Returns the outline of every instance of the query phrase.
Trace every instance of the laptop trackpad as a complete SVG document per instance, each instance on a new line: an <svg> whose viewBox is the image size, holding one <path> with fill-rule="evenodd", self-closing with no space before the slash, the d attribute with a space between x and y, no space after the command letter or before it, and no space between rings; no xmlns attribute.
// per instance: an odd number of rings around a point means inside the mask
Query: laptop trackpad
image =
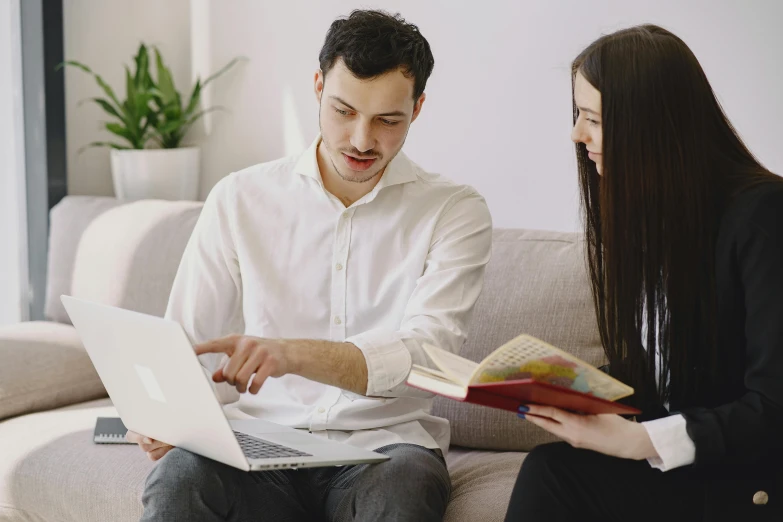
<svg viewBox="0 0 783 522"><path fill-rule="evenodd" d="M288 433L297 431L292 428L278 424L258 419L244 419L240 420L233 420L229 421L232 429L251 435L264 435L272 433Z"/></svg>
<svg viewBox="0 0 783 522"><path fill-rule="evenodd" d="M323 442L316 436L295 431L280 433L267 433L262 435L263 438L271 442L283 445L294 445L298 446L307 445L317 445L330 442L326 438Z"/></svg>

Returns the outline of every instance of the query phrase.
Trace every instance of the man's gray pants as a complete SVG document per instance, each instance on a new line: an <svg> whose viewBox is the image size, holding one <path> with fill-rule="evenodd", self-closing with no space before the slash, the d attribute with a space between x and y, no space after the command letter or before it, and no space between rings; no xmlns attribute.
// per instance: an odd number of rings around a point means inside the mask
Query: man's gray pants
<svg viewBox="0 0 783 522"><path fill-rule="evenodd" d="M451 483L443 458L433 450L410 444L395 444L374 450L392 457L383 463L338 467L245 472L178 448L173 449L160 460L148 478L142 499L144 507L142 522L162 521L215 522L336 522L363 521L436 522L442 520L451 493Z"/></svg>

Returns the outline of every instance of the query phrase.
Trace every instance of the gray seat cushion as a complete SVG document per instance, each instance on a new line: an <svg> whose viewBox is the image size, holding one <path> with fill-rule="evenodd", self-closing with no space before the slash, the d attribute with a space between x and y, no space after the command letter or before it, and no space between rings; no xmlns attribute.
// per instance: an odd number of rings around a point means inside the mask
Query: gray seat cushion
<svg viewBox="0 0 783 522"><path fill-rule="evenodd" d="M0 447L13 450L0 452L0 521L31 522L56 521L71 522L138 521L142 512L141 496L147 476L155 464L147 459L135 445L95 445L91 439L96 416L113 416L117 413L107 398L56 410L19 417L0 423ZM445 522L502 521L515 479L524 457L523 453L498 453L455 448L446 456L453 485L452 498L445 518Z"/></svg>
<svg viewBox="0 0 783 522"><path fill-rule="evenodd" d="M523 333L530 334L579 357L594 365L601 365L604 361L587 274L583 242L580 234L523 230L496 230L494 234L492 259L487 268L485 286L476 306L467 342L462 351L461 356L478 362L504 343ZM521 421L511 412L476 406L436 397L432 414L450 419L451 424L452 444L469 448L508 451L529 451L537 445L555 440L553 436L529 423Z"/></svg>
<svg viewBox="0 0 783 522"><path fill-rule="evenodd" d="M20 522L64 521L75 522L138 521L142 511L140 497L147 476L153 465L135 445L96 445L91 441L96 416L115 416L116 411L107 399L56 410L19 417L0 423L0 447L13 450L0 452L0 520Z"/></svg>
<svg viewBox="0 0 783 522"><path fill-rule="evenodd" d="M446 458L452 482L452 496L443 522L500 522L504 520L510 496L520 468L526 454L517 452L493 452L469 450L460 448L452 448Z"/></svg>
<svg viewBox="0 0 783 522"><path fill-rule="evenodd" d="M106 396L106 392L73 326L50 322L29 322L0 327L0 420L18 415L55 408ZM0 445L0 452L4 451Z"/></svg>

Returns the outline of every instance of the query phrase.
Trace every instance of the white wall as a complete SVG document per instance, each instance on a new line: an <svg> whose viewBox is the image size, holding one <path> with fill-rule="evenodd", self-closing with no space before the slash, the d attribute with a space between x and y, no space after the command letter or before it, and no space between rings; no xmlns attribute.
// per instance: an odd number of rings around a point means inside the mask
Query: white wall
<svg viewBox="0 0 783 522"><path fill-rule="evenodd" d="M602 33L645 22L657 23L674 31L690 45L701 62L732 121L761 160L771 169L783 174L780 122L783 118L783 32L779 31L783 2L772 0L741 2L729 0L655 1L595 0L591 2L498 0L473 3L438 0L377 0L369 5L346 0L325 2L236 0L225 2L199 0L155 2L156 23L146 14L151 2L66 0L66 57L82 59L106 71L131 55L133 44L140 36L160 43L178 75L188 78L186 13L206 7L209 21L196 26L190 40L197 56L207 55L214 69L239 54L250 60L213 85L212 103L229 107L230 113L216 114L208 137L200 129L193 138L203 145L202 197L226 173L254 163L275 159L309 142L318 130L316 104L311 87L322 40L332 19L357 7L379 7L399 12L418 25L433 47L436 63L422 117L412 126L405 151L424 167L477 187L487 198L497 226L568 230L579 229L574 151L569 139L571 116L569 65L578 52ZM69 72L66 78L70 188L72 193L111 194L107 151L93 150L74 160L74 150L96 136L95 113L72 108L76 100L91 95L95 89Z"/></svg>
<svg viewBox="0 0 783 522"><path fill-rule="evenodd" d="M0 325L15 323L27 318L27 311L23 305L26 301L23 296L27 289L26 228L24 170L21 58L20 19L19 0L0 1L0 72L0 123L0 246Z"/></svg>

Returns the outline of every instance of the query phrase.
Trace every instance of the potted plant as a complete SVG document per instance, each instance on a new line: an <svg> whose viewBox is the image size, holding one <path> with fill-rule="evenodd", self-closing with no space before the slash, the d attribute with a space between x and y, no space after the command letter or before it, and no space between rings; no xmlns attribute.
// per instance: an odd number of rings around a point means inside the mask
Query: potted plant
<svg viewBox="0 0 783 522"><path fill-rule="evenodd" d="M150 74L150 52L142 42L134 58L135 72L126 66L125 99L121 100L102 77L80 62L66 61L61 64L75 67L93 76L105 96L88 99L101 107L111 120L103 123L104 128L118 138L119 142L102 141L90 143L79 151L92 147L110 147L112 176L116 195L121 200L154 199L179 199L194 200L198 198L200 171L200 149L196 146L183 146L183 141L193 124L206 113L217 108L200 110L199 103L202 89L235 65L238 59L234 59L220 70L202 82L198 78L188 99L184 100L176 88L169 68L164 65L160 52L154 47L156 78Z"/></svg>

